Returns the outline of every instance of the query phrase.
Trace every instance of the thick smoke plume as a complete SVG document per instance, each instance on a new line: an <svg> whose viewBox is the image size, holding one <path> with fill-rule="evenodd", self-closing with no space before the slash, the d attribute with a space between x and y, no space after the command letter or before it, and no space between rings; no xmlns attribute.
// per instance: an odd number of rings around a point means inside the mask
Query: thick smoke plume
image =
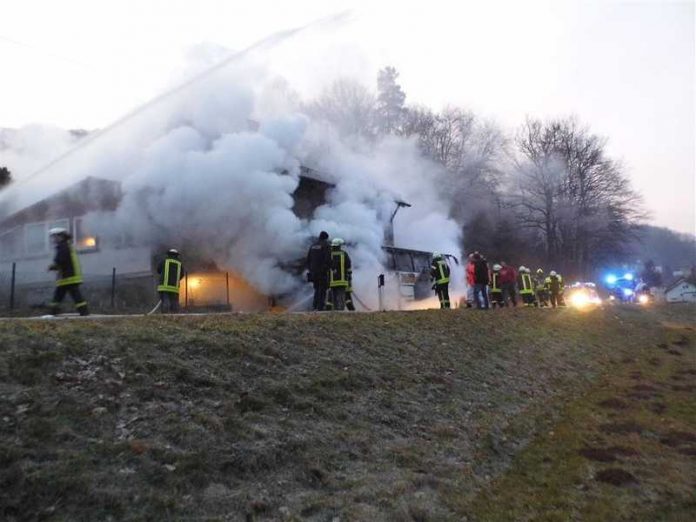
<svg viewBox="0 0 696 522"><path fill-rule="evenodd" d="M0 202L19 208L87 176L121 181L123 197L115 216L90 215L90 223L104 238L125 236L138 243L181 248L187 257L212 261L218 268L239 273L262 292L271 295L300 293L306 284L290 266L305 256L308 243L321 229L346 240L355 266L354 283L357 293L372 307L376 306L375 279L384 269L382 248L385 230L398 198L413 205L396 216L396 246L459 254L461 240L459 228L449 217L449 204L440 197L436 182L439 166L423 158L414 142L391 135L369 146L354 140L343 140L327 123L310 119L299 111L298 97L282 79L255 63L241 59L138 115L35 178L20 185L2 195ZM299 182L300 164L317 169L327 181L335 184L327 202L307 221L294 215L292 194ZM258 130L251 130L249 121L259 122ZM455 289L462 275L454 271Z"/></svg>

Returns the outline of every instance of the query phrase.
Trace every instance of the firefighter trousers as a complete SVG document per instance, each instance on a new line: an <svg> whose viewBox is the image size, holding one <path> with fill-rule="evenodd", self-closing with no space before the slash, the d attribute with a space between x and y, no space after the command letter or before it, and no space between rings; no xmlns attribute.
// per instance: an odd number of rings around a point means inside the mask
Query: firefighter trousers
<svg viewBox="0 0 696 522"><path fill-rule="evenodd" d="M441 309L450 309L450 301L448 289L448 284L446 283L444 284L440 284L435 286L435 290L439 300Z"/></svg>
<svg viewBox="0 0 696 522"><path fill-rule="evenodd" d="M179 313L179 294L175 292L160 292L161 307L160 309L161 313Z"/></svg>
<svg viewBox="0 0 696 522"><path fill-rule="evenodd" d="M66 285L56 286L52 300L49 306L53 314L59 313L60 305L68 292L75 303L75 307L82 316L89 315L87 304L82 295L78 284L72 284L70 285Z"/></svg>

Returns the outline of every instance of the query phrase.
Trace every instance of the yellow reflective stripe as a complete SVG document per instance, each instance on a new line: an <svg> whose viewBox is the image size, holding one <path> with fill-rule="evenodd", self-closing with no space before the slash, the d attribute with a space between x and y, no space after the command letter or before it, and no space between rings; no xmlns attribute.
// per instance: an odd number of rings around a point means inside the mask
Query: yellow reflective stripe
<svg viewBox="0 0 696 522"><path fill-rule="evenodd" d="M165 261L163 273L163 283L157 286L157 292L162 292L179 293L180 286L181 272L181 267L182 265L180 261L173 259L166 259ZM173 264L176 268L176 282L174 285L170 285L169 282L170 268Z"/></svg>
<svg viewBox="0 0 696 522"><path fill-rule="evenodd" d="M72 245L69 245L69 249L73 275L65 278L61 278L56 281L56 286L65 286L75 284L79 284L83 282L83 280L79 260L76 252Z"/></svg>
<svg viewBox="0 0 696 522"><path fill-rule="evenodd" d="M492 275L492 279L491 292L498 293L498 292L502 292L502 289L498 287L498 278L499 274L495 272Z"/></svg>
<svg viewBox="0 0 696 522"><path fill-rule="evenodd" d="M440 276L436 281L436 284L444 284L449 282L449 278L445 273L444 266L445 268L445 262L441 260L437 262L438 267L438 271Z"/></svg>
<svg viewBox="0 0 696 522"><path fill-rule="evenodd" d="M533 293L531 276L528 274L522 274L521 278L522 280L522 284L523 288L520 290L520 294L531 294Z"/></svg>
<svg viewBox="0 0 696 522"><path fill-rule="evenodd" d="M335 277L334 271L332 268L330 271L330 287L347 287L348 283L346 275L345 264L345 253L342 251L335 251L331 253L332 257L339 256L340 258L339 272L338 277Z"/></svg>

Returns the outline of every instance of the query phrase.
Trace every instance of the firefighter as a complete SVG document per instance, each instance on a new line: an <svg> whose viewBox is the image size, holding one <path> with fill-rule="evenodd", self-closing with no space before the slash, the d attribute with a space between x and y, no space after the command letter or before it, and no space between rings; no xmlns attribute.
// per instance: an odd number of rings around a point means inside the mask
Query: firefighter
<svg viewBox="0 0 696 522"><path fill-rule="evenodd" d="M339 311L343 311L346 305L346 292L352 279L352 271L351 260L348 254L342 248L344 241L340 238L336 238L331 241L331 253L329 275L329 289L327 301L327 308Z"/></svg>
<svg viewBox="0 0 696 522"><path fill-rule="evenodd" d="M519 292L523 302L527 307L538 306L535 297L535 289L530 269L520 265L518 272L519 273L518 280L518 284Z"/></svg>
<svg viewBox="0 0 696 522"><path fill-rule="evenodd" d="M164 313L168 310L171 314L179 312L179 296L180 282L184 276L183 266L179 258L179 252L175 249L169 249L164 260L160 262L157 268L157 273L160 275L157 290L159 294L161 303L161 312Z"/></svg>
<svg viewBox="0 0 696 522"><path fill-rule="evenodd" d="M563 298L563 286L562 277L553 270L549 274L549 275L545 280L545 284L546 290L549 296L550 302L553 308L564 305Z"/></svg>
<svg viewBox="0 0 696 522"><path fill-rule="evenodd" d="M307 280L313 284L314 291L313 304L313 310L318 311L324 310L327 300L328 278L329 267L331 259L331 254L329 240L329 234L325 231L321 231L316 242L312 244L308 252L307 259Z"/></svg>
<svg viewBox="0 0 696 522"><path fill-rule="evenodd" d="M71 242L71 236L66 228L56 227L49 230L49 235L56 248L56 252L53 262L48 269L57 272L56 285L53 298L49 305L50 310L53 315L58 315L60 311L60 304L68 292L75 303L75 307L81 316L89 315L87 303L80 291L80 286L83 281L81 267L75 250Z"/></svg>
<svg viewBox="0 0 696 522"><path fill-rule="evenodd" d="M353 291L352 286L352 273L349 278L348 285L345 292L345 304L346 310L351 311L355 311L355 308L352 296Z"/></svg>
<svg viewBox="0 0 696 522"><path fill-rule="evenodd" d="M433 253L433 258L430 269L431 281L434 281L433 287L439 299L441 309L449 309L450 307L449 291L448 290L450 278L450 269L443 255L439 253Z"/></svg>
<svg viewBox="0 0 696 522"><path fill-rule="evenodd" d="M501 265L497 263L493 265L493 271L491 275L490 282L490 294L491 308L499 307L503 307L505 304L503 298L503 292L502 285L500 280L501 274L500 274L502 267Z"/></svg>
<svg viewBox="0 0 696 522"><path fill-rule="evenodd" d="M534 280L535 287L537 300L539 307L544 307L549 306L548 293L546 286L546 282L543 269L539 268L536 272L536 276Z"/></svg>

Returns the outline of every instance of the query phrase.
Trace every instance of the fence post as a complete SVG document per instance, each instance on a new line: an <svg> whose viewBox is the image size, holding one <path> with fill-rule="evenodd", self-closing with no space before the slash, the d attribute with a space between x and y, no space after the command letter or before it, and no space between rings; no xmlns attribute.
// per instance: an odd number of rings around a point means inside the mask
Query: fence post
<svg viewBox="0 0 696 522"><path fill-rule="evenodd" d="M113 267L112 271L111 290L111 308L113 309L115 306L115 296L116 274L116 267Z"/></svg>
<svg viewBox="0 0 696 522"><path fill-rule="evenodd" d="M9 303L10 311L14 309L15 292L16 272L16 262L13 262L12 265L11 282L10 295L10 299Z"/></svg>
<svg viewBox="0 0 696 522"><path fill-rule="evenodd" d="M229 283L229 272L226 272L226 302L228 309L230 305Z"/></svg>

